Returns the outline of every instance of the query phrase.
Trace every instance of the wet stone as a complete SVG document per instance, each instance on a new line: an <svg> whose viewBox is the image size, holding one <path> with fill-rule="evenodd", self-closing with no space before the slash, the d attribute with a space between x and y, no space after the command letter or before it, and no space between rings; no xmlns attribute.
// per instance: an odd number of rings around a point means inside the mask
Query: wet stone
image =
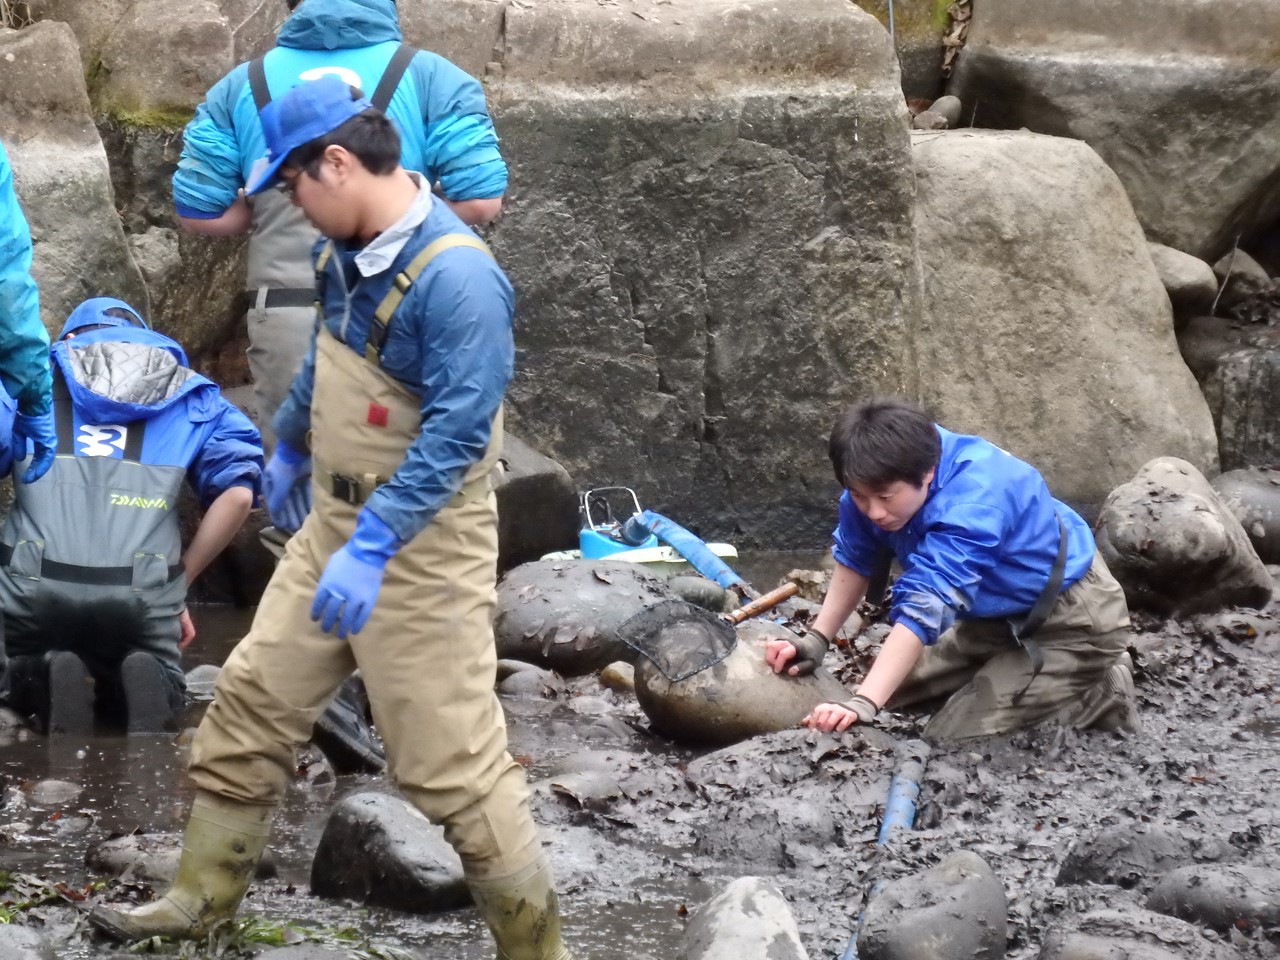
<svg viewBox="0 0 1280 960"><path fill-rule="evenodd" d="M1113 884L1126 888L1146 888L1165 872L1187 863L1192 859L1193 842L1179 825L1155 823L1129 823L1108 828L1073 848L1065 858L1056 880L1059 885L1091 882Z"/></svg>
<svg viewBox="0 0 1280 960"><path fill-rule="evenodd" d="M503 696L515 698L553 698L566 692L564 681L553 671L543 669L533 664L512 660L500 660L498 666L498 675L497 692Z"/></svg>
<svg viewBox="0 0 1280 960"><path fill-rule="evenodd" d="M677 955L680 960L808 960L808 955L801 943L796 922L783 896L775 886L760 877L742 877L732 882L712 899L696 911L686 930Z"/></svg>
<svg viewBox="0 0 1280 960"><path fill-rule="evenodd" d="M858 941L858 955L865 960L918 960L923 957L944 957L948 960L994 960L1005 955L1007 907L1003 884L983 859L971 851L958 851L922 873L892 881L869 899Z"/></svg>
<svg viewBox="0 0 1280 960"><path fill-rule="evenodd" d="M616 692L634 692L635 686L635 669L633 665L625 661L617 661L606 666L599 674L599 678L602 685Z"/></svg>
<svg viewBox="0 0 1280 960"><path fill-rule="evenodd" d="M312 863L311 890L316 896L353 899L371 906L380 906L416 913L432 913L468 905L472 900L463 878L461 860L445 840L442 829L432 824L401 798L378 794L359 794L343 800L330 814Z"/></svg>
<svg viewBox="0 0 1280 960"><path fill-rule="evenodd" d="M688 678L672 682L646 657L636 661L636 698L656 730L680 742L719 744L733 743L756 735L796 727L802 718L822 701L847 699L850 693L824 669L810 676L796 678L775 675L764 660L765 641L778 635L781 627L750 620L737 628L737 645L723 660ZM662 643L680 644L685 640L678 630L663 631Z"/></svg>
<svg viewBox="0 0 1280 960"><path fill-rule="evenodd" d="M1280 468L1272 467L1252 467L1228 471L1213 479L1212 485L1222 502L1240 522L1262 561L1268 564L1280 563Z"/></svg>
<svg viewBox="0 0 1280 960"><path fill-rule="evenodd" d="M125 836L110 838L90 846L86 855L86 866L97 873L158 884L171 884L175 878L182 848L182 839L180 834L134 834ZM277 864L269 849L258 861L255 872L256 879L271 879L277 875Z"/></svg>
<svg viewBox="0 0 1280 960"><path fill-rule="evenodd" d="M83 790L81 785L65 781L55 780L44 780L31 785L27 792L29 801L32 805L41 806L54 806L69 803L79 797Z"/></svg>
<svg viewBox="0 0 1280 960"><path fill-rule="evenodd" d="M572 677L595 672L615 660L631 660L632 650L618 637L618 627L639 611L671 597L665 581L630 562L602 560L562 560L529 562L510 571L499 583L495 635L499 657L524 660Z"/></svg>
<svg viewBox="0 0 1280 960"><path fill-rule="evenodd" d="M195 667L186 674L186 684L187 694L190 699L197 701L211 701L213 697L214 687L221 668L211 664L202 664Z"/></svg>
<svg viewBox="0 0 1280 960"><path fill-rule="evenodd" d="M1235 928L1248 931L1260 927L1268 928L1280 925L1280 869L1248 866L1197 866L1180 867L1163 877L1153 890L1147 904L1150 909L1221 930Z"/></svg>
<svg viewBox="0 0 1280 960"><path fill-rule="evenodd" d="M7 960L57 960L57 954L47 940L34 930L14 925L0 925L0 956Z"/></svg>
<svg viewBox="0 0 1280 960"><path fill-rule="evenodd" d="M713 581L700 576L683 575L670 578L666 583L671 592L682 599L716 613L726 612L738 606L737 596Z"/></svg>
<svg viewBox="0 0 1280 960"><path fill-rule="evenodd" d="M1191 960L1232 960L1241 956L1230 948L1206 939L1198 928L1181 920L1134 908L1123 910L1100 910L1070 920L1066 927L1051 932L1039 956L1039 960Z"/></svg>
<svg viewBox="0 0 1280 960"><path fill-rule="evenodd" d="M297 944L260 953L255 956L255 960L349 960L353 955L351 951L343 948L314 944Z"/></svg>

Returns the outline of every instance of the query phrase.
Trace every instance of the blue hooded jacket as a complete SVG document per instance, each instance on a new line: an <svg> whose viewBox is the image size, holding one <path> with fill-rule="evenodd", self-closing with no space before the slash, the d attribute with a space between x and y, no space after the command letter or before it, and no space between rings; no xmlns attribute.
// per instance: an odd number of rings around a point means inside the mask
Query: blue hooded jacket
<svg viewBox="0 0 1280 960"><path fill-rule="evenodd" d="M401 134L401 164L407 169L423 172L430 183L439 182L445 197L454 200L500 197L506 190L507 172L479 82L450 62L435 54L420 50L413 58L386 111ZM303 81L328 73L338 74L370 96L402 39L393 0L305 0L286 21L264 63L267 84L273 98ZM248 64L240 64L212 88L184 132L184 149L172 182L176 213L192 219L213 219L224 213L250 178L252 167L268 153L248 79Z"/></svg>
<svg viewBox="0 0 1280 960"><path fill-rule="evenodd" d="M893 586L889 622L905 624L926 646L934 643L958 619L1005 619L1028 614L1047 582L1058 552L1060 518L1067 532L1068 550L1062 590L1082 578L1093 562L1095 543L1087 523L1067 506L1052 497L1039 471L980 437L957 434L937 426L943 448L923 506L900 531L882 531L857 508L847 490L841 497L833 550L836 561L864 576L870 576L881 544L890 547L904 571Z"/></svg>
<svg viewBox="0 0 1280 960"><path fill-rule="evenodd" d="M74 408L71 447L76 456L124 458L123 425L138 421L147 421L140 457L142 463L182 467L205 507L232 486L246 486L258 496L263 462L259 432L247 417L223 398L216 384L187 368L188 360L180 344L148 328L129 305L113 298L95 298L82 303L71 313L50 353L65 382Z"/></svg>
<svg viewBox="0 0 1280 960"><path fill-rule="evenodd" d="M49 412L51 376L48 357L49 339L39 315L37 288L31 275L32 245L27 223L18 205L7 155L0 144L0 382L8 396L16 400L23 413L31 416ZM11 431L12 416L7 422Z"/></svg>

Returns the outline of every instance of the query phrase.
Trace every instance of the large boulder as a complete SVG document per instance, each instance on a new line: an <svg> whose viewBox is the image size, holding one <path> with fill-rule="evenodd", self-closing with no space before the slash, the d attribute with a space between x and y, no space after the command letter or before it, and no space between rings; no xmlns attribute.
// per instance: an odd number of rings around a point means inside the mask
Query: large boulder
<svg viewBox="0 0 1280 960"><path fill-rule="evenodd" d="M1158 0L1102 5L1088 0L984 0L978 7L948 92L978 105L976 123L983 127L1020 128L1087 141L1118 175L1151 239L1211 261L1223 254L1237 235L1248 237L1280 215L1280 82L1275 40L1280 34L1280 6L1270 0L1228 0L1212 3Z"/></svg>
<svg viewBox="0 0 1280 960"><path fill-rule="evenodd" d="M75 38L66 24L40 23L19 31L0 29L0 128L13 168L16 192L30 226L34 247L33 274L40 290L41 317L55 335L72 308L88 297L107 295L124 299L146 314L149 308L147 292L116 212L106 153L92 118Z"/></svg>
<svg viewBox="0 0 1280 960"><path fill-rule="evenodd" d="M500 573L526 562L539 559L544 553L575 548L580 524L577 491L572 479L562 466L508 432L503 436L502 459L505 468L494 486L498 508L499 538L498 569Z"/></svg>
<svg viewBox="0 0 1280 960"><path fill-rule="evenodd" d="M1223 505L1206 479L1191 464L1173 457L1160 457L1143 466L1133 479L1117 488L1106 501L1097 524L1096 536L1099 552L1124 589L1129 605L1172 615L1211 611L1234 605L1263 607L1271 597L1273 582L1236 517Z"/></svg>
<svg viewBox="0 0 1280 960"><path fill-rule="evenodd" d="M505 213L492 233L493 248L521 293L516 331L521 354L507 409L519 434L590 484L627 483L657 512L672 512L707 538L733 536L736 544L807 545L828 536L834 488L823 455L831 411L852 396L913 389L911 329L918 302L911 217L912 185L906 110L889 36L875 18L843 0L675 0L665 3L575 1L506 6L503 59L487 90L512 174Z"/></svg>
<svg viewBox="0 0 1280 960"><path fill-rule="evenodd" d="M1098 910L1077 918L1069 918L1066 925L1048 935L1038 960L1198 960L1236 960L1241 955L1228 945L1206 938L1195 925L1147 911L1130 908L1114 910Z"/></svg>
<svg viewBox="0 0 1280 960"><path fill-rule="evenodd" d="M1216 444L1210 412L1176 346L1169 303L1123 187L1094 151L1081 142L1026 133L964 130L914 135L918 190L916 216L925 294L922 326L916 341L922 391L947 427L980 433L1039 468L1056 495L1092 515L1114 487L1154 456L1177 455L1210 472L1216 468Z"/></svg>
<svg viewBox="0 0 1280 960"><path fill-rule="evenodd" d="M733 881L697 911L688 925L676 956L680 960L808 960L808 955L801 943L797 926L785 899L776 887L759 877L743 877Z"/></svg>
<svg viewBox="0 0 1280 960"><path fill-rule="evenodd" d="M871 895L858 936L858 956L869 960L998 960L1005 955L1007 906L1003 885L987 863L976 853L964 850L950 854L935 866L914 875L897 879Z"/></svg>
<svg viewBox="0 0 1280 960"><path fill-rule="evenodd" d="M1237 322L1215 317L1195 317L1178 336L1184 357L1199 381L1217 427L1222 470L1230 470L1251 466L1265 466L1280 461L1280 422L1274 413L1280 403L1280 326Z"/></svg>
<svg viewBox="0 0 1280 960"><path fill-rule="evenodd" d="M498 584L495 638L499 657L529 661L571 677L593 672L617 660L631 660L634 654L618 635L618 627L646 608L671 598L664 580L637 564L618 560L539 560L512 569Z"/></svg>
<svg viewBox="0 0 1280 960"><path fill-rule="evenodd" d="M1280 564L1280 466L1245 468L1226 472L1213 479L1212 485L1222 502L1240 522L1261 560L1267 564Z"/></svg>
<svg viewBox="0 0 1280 960"><path fill-rule="evenodd" d="M1274 930L1280 923L1280 870L1270 866L1184 866L1167 874L1155 885L1147 904L1150 909L1221 930L1262 928Z"/></svg>
<svg viewBox="0 0 1280 960"><path fill-rule="evenodd" d="M445 839L443 829L432 824L405 801L397 797L365 793L347 797L331 813L320 840L311 869L311 891L317 896L354 899L365 904L416 913L432 913L464 906L472 903L459 857Z"/></svg>
<svg viewBox="0 0 1280 960"><path fill-rule="evenodd" d="M851 693L823 668L806 677L776 676L763 659L766 640L778 636L779 627L759 621L748 621L737 627L737 643L725 658L704 670L682 680L670 680L648 657L636 658L636 694L640 705L656 730L680 742L726 744L762 734L796 727L813 708L824 701L844 701ZM672 644L685 645L689 639L676 625L662 639Z"/></svg>

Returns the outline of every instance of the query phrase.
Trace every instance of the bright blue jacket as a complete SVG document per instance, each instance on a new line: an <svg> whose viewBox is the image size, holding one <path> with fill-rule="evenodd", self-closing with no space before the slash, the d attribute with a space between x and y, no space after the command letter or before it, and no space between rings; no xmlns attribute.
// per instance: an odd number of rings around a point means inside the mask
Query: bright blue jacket
<svg viewBox="0 0 1280 960"><path fill-rule="evenodd" d="M181 345L157 332L118 321L120 325L77 333L73 340L59 340L51 350L53 361L62 373L72 401L73 423L72 449L77 456L124 458L123 431L113 426L143 420L147 423L139 459L141 463L182 467L205 507L232 486L246 486L259 495L263 463L260 435L250 420L223 397L217 385L203 376L180 369L170 382L180 383L163 398L146 403L115 399L82 383L69 354L98 343L134 343L153 348L172 356L183 369L189 364ZM98 297L79 306L68 319L59 337L89 324L113 321L100 312L110 306L133 310L121 301ZM132 368L117 372L101 371L114 384L123 384L142 375L142 370Z"/></svg>
<svg viewBox="0 0 1280 960"><path fill-rule="evenodd" d="M386 111L401 133L401 164L408 169L423 172L431 183L439 182L444 195L453 200L492 198L504 194L508 175L478 81L437 54L420 51L414 57ZM402 39L393 0L307 0L287 19L263 65L272 98L302 82L328 72L344 76L370 96ZM240 64L213 87L185 130L183 152L172 182L176 213L187 218L212 219L224 213L248 180L253 164L268 153L248 80L248 64Z"/></svg>
<svg viewBox="0 0 1280 960"><path fill-rule="evenodd" d="M902 530L886 533L862 515L847 491L841 496L833 553L839 563L869 577L880 545L890 546L904 572L894 583L889 621L906 625L926 645L934 643L958 619L1005 619L1028 614L1046 584L1058 552L1060 518L1068 534L1068 552L1062 590L1081 579L1093 561L1096 546L1089 527L1079 515L1051 495L1041 475L1033 468L980 437L957 434L937 427L943 449L924 504Z"/></svg>
<svg viewBox="0 0 1280 960"><path fill-rule="evenodd" d="M421 399L421 429L392 478L374 492L365 505L407 542L418 534L459 489L468 468L482 458L489 439L491 424L512 374L514 351L511 323L514 305L513 290L499 266L482 251L462 246L439 253L419 276L392 317L379 366ZM323 283L325 328L363 357L370 319L396 277L424 247L442 235L471 232L444 203L437 202L385 272L360 278L353 261L361 249L336 240ZM300 451L306 449L315 372L315 339L273 423L277 435Z"/></svg>
<svg viewBox="0 0 1280 960"><path fill-rule="evenodd" d="M9 162L2 145L0 145L0 381L10 397L14 398L25 415L48 413L51 404L50 393L51 377L48 357L49 339L39 315L37 288L31 276L32 246L28 226L16 199Z"/></svg>

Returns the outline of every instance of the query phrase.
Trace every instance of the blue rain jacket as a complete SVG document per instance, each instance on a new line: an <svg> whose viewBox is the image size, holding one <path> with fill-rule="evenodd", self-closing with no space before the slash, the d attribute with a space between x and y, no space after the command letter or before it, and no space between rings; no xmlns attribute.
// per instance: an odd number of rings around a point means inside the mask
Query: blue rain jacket
<svg viewBox="0 0 1280 960"><path fill-rule="evenodd" d="M390 481L378 487L365 505L406 542L414 538L461 487L465 473L485 452L492 422L512 374L514 353L511 324L514 306L513 288L491 257L473 248L452 248L437 255L416 280L393 315L380 361L381 368L421 398L421 430ZM360 249L336 240L325 271L323 323L331 334L363 357L371 317L398 275L424 247L442 235L470 231L444 203L434 202L427 217L405 244L387 271L361 278L353 262ZM306 450L315 373L315 338L273 423L277 435L297 449Z"/></svg>
<svg viewBox="0 0 1280 960"><path fill-rule="evenodd" d="M0 144L0 380L9 396L15 399L25 415L47 414L51 404L50 394L51 376L48 357L49 339L39 315L37 288L31 276L32 246L27 223L17 202L7 155Z"/></svg>
<svg viewBox="0 0 1280 960"><path fill-rule="evenodd" d="M506 191L507 172L479 82L449 61L435 54L420 50L414 57L386 111L401 133L401 164L408 169L424 173L431 184L438 182L445 197L456 200L499 197ZM402 39L393 0L307 0L287 19L263 65L273 99L299 83L328 72L343 76L370 96ZM176 213L190 219L213 219L225 212L249 178L252 166L268 152L248 80L248 64L240 64L212 88L185 130L183 152L172 182Z"/></svg>
<svg viewBox="0 0 1280 960"><path fill-rule="evenodd" d="M232 486L246 486L259 496L263 463L259 431L244 414L223 398L215 383L187 369L188 359L179 344L160 333L118 320L119 326L81 332L71 340L59 340L51 350L53 361L63 374L72 401L74 426L73 447L76 456L123 458L123 432L112 427L140 420L148 421L140 457L142 463L182 467L205 507ZM140 402L110 397L83 384L70 354L91 350L104 361L96 365L102 379L115 385L149 378L171 384L163 398ZM87 325L113 321L100 311L113 306L133 310L118 299L97 298L79 306L63 327L60 337ZM112 344L135 344L150 348L151 356L133 351L113 362ZM126 391L113 389L114 396L123 397Z"/></svg>
<svg viewBox="0 0 1280 960"><path fill-rule="evenodd" d="M1055 515L1062 520L1069 540L1063 590L1081 578L1092 564L1096 546L1089 527L1079 515L1051 495L1041 475L1034 468L980 437L957 434L938 427L943 450L923 506L901 531L885 532L863 516L847 491L841 496L833 553L837 562L869 577L881 544L890 547L904 571L893 586L889 622L905 624L926 646L933 643L958 619L1005 619L1028 614L1046 584L1057 555L1059 533Z"/></svg>

